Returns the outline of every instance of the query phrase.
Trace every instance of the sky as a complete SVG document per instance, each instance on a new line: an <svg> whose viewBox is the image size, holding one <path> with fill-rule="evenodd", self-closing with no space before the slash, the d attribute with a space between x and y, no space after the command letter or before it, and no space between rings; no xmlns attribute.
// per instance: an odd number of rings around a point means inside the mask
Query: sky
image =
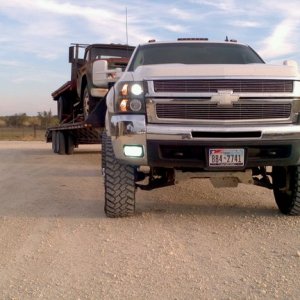
<svg viewBox="0 0 300 300"><path fill-rule="evenodd" d="M300 64L300 0L288 0L284 1L272 0L188 0L182 1L170 0L130 0L126 1L110 0L0 0L0 91L1 95L0 108L0 116L5 116L23 113L36 116L38 112L51 110L53 114L57 113L56 102L52 100L51 93L70 79L70 65L68 61L68 48L71 43L126 43L126 10L127 8L128 43L134 46L152 39L163 41L172 41L180 37L206 37L214 41L222 41L227 37L249 45L256 50L266 62L280 64L286 59L296 60Z"/></svg>

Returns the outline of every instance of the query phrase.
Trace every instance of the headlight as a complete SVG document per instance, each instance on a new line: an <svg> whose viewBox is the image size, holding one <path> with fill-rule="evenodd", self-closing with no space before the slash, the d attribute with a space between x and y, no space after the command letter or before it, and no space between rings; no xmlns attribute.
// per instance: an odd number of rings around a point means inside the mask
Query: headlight
<svg viewBox="0 0 300 300"><path fill-rule="evenodd" d="M131 88L131 93L136 96L140 96L143 92L143 89L141 85L142 84L136 83L132 85Z"/></svg>
<svg viewBox="0 0 300 300"><path fill-rule="evenodd" d="M295 96L299 97L300 95L300 81L294 81L294 87L293 91L295 95Z"/></svg>
<svg viewBox="0 0 300 300"><path fill-rule="evenodd" d="M118 82L116 86L116 109L118 112L125 113L144 113L145 111L145 100L144 102L145 89L143 83L144 82Z"/></svg>

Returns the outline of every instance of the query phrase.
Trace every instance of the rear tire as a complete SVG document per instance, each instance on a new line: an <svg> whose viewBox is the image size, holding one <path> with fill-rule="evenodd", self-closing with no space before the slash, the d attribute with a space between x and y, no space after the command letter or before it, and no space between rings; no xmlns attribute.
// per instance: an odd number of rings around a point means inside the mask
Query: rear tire
<svg viewBox="0 0 300 300"><path fill-rule="evenodd" d="M74 152L75 145L74 141L74 137L70 134L68 134L65 136L66 150L66 154L68 155L72 155Z"/></svg>
<svg viewBox="0 0 300 300"><path fill-rule="evenodd" d="M135 210L135 192L136 188L135 183L135 170L133 166L125 165L120 164L115 157L113 150L111 139L108 137L105 138L104 154L105 160L104 164L105 168L104 184L105 188L105 205L104 209L107 216L112 218L119 217L124 217L129 216L134 214Z"/></svg>
<svg viewBox="0 0 300 300"><path fill-rule="evenodd" d="M72 113L72 109L73 105L69 98L65 95L61 95L63 96L60 96L57 102L57 106L58 116L59 121L62 122L66 119L68 119Z"/></svg>
<svg viewBox="0 0 300 300"><path fill-rule="evenodd" d="M56 131L52 131L52 149L54 153L56 153L58 152L57 149L58 151L57 147L58 149L57 144L57 136L56 138L57 133Z"/></svg>
<svg viewBox="0 0 300 300"><path fill-rule="evenodd" d="M273 167L272 173L273 183L273 189L275 200L279 209L281 213L288 215L300 215L300 166L290 166L288 167Z"/></svg>
<svg viewBox="0 0 300 300"><path fill-rule="evenodd" d="M62 131L58 131L56 135L57 147L57 153L61 155L67 154L66 153L66 142L64 133Z"/></svg>

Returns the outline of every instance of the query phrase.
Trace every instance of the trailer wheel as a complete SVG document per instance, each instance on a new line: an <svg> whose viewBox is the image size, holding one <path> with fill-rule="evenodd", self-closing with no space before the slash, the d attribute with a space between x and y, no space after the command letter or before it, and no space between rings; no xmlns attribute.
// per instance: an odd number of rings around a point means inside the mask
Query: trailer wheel
<svg viewBox="0 0 300 300"><path fill-rule="evenodd" d="M127 165L123 165L118 162L114 155L111 139L108 137L106 137L105 144L105 174L104 178L105 194L105 210L106 216L113 218L118 217L124 217L129 216L134 214L135 210L135 192L136 188L135 183L135 171L134 167Z"/></svg>
<svg viewBox="0 0 300 300"><path fill-rule="evenodd" d="M66 142L64 134L62 131L58 131L56 135L57 147L57 153L61 155L67 154L66 153Z"/></svg>
<svg viewBox="0 0 300 300"><path fill-rule="evenodd" d="M74 138L71 134L67 134L65 137L66 149L66 154L71 155L74 153L75 144L74 142Z"/></svg>
<svg viewBox="0 0 300 300"><path fill-rule="evenodd" d="M71 101L70 101L66 95L61 95L63 96L60 96L57 102L57 106L58 116L59 121L61 122L65 119L69 117L72 113L72 105L73 105Z"/></svg>
<svg viewBox="0 0 300 300"><path fill-rule="evenodd" d="M52 131L52 149L54 153L57 153L57 142L56 131Z"/></svg>
<svg viewBox="0 0 300 300"><path fill-rule="evenodd" d="M272 173L273 183L273 189L275 200L279 209L281 213L288 215L300 215L300 166L291 166L289 167L273 167Z"/></svg>

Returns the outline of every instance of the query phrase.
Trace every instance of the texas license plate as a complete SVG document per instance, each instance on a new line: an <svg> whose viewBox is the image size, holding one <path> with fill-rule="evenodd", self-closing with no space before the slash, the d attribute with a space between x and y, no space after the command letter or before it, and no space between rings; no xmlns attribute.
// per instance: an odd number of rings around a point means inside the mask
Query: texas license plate
<svg viewBox="0 0 300 300"><path fill-rule="evenodd" d="M216 148L212 149L209 149L209 166L212 167L240 167L244 166L244 159L245 153L244 149L231 149Z"/></svg>

